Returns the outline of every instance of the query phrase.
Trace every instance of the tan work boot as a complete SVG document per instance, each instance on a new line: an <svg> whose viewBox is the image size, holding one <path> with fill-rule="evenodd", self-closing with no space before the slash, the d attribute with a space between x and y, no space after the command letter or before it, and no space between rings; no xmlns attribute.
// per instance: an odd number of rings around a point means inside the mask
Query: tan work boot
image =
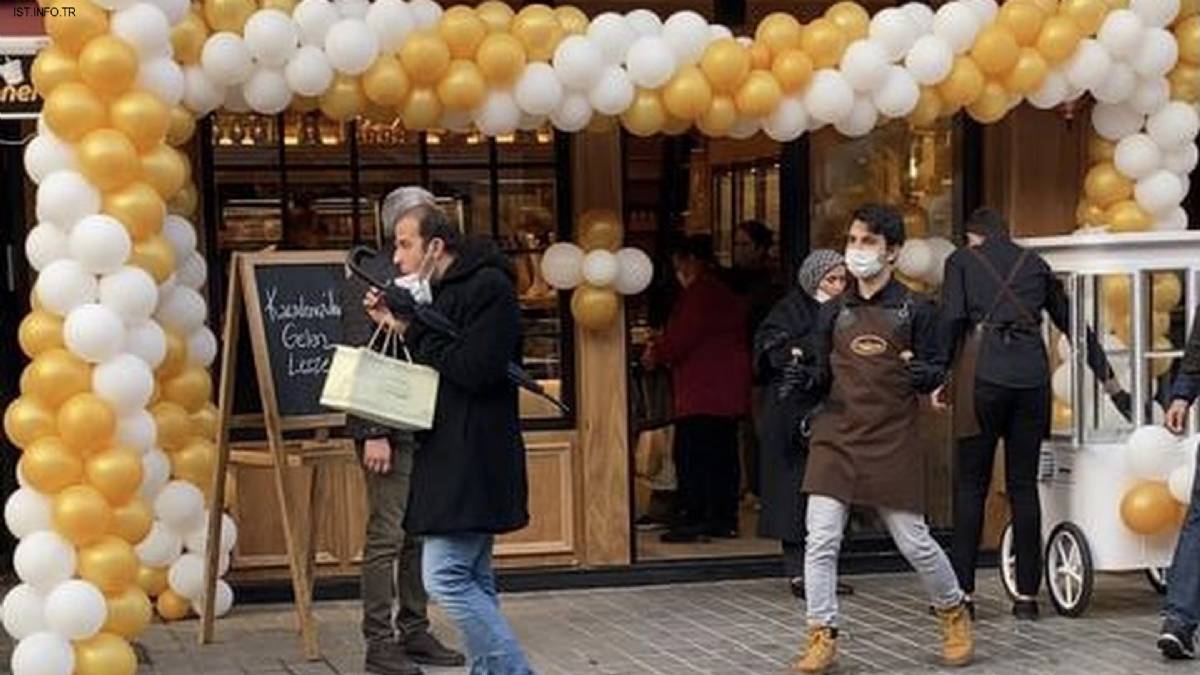
<svg viewBox="0 0 1200 675"><path fill-rule="evenodd" d="M953 608L939 611L938 616L943 636L943 661L948 666L963 666L968 664L973 660L974 648L973 624L967 604L964 602Z"/></svg>
<svg viewBox="0 0 1200 675"><path fill-rule="evenodd" d="M822 626L814 626L809 629L807 645L805 652L793 665L793 671L801 673L824 673L834 666L837 658L837 628Z"/></svg>

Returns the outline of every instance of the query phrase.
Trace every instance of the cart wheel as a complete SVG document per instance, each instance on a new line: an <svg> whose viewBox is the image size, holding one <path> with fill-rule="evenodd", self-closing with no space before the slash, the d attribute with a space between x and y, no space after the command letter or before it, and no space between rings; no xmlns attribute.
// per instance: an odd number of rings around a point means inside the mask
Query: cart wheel
<svg viewBox="0 0 1200 675"><path fill-rule="evenodd" d="M1153 567L1145 569L1145 573L1148 580L1153 589L1160 595L1165 595L1167 590L1167 574L1168 568L1162 567Z"/></svg>
<svg viewBox="0 0 1200 675"><path fill-rule="evenodd" d="M1094 569L1090 550L1083 532L1074 523L1064 522L1055 527L1048 541L1045 564L1047 581L1052 603L1059 614L1070 617L1077 617L1083 614L1090 602L1094 584Z"/></svg>
<svg viewBox="0 0 1200 675"><path fill-rule="evenodd" d="M1003 588L1011 600L1015 600L1018 595L1016 577L1016 556L1013 543L1013 528L1010 522L1003 532L999 550L999 568Z"/></svg>

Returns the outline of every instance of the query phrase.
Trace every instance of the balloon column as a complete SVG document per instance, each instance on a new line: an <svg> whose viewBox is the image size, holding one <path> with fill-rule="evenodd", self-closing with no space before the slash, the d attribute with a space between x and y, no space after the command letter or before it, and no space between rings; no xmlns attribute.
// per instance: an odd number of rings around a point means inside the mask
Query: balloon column
<svg viewBox="0 0 1200 675"><path fill-rule="evenodd" d="M945 262L956 249L953 243L942 237L908 239L900 251L897 261L897 268L903 279L917 286L917 290L925 291L942 286Z"/></svg>
<svg viewBox="0 0 1200 675"><path fill-rule="evenodd" d="M1191 498L1192 485L1196 469L1198 436L1182 441L1163 427L1155 425L1140 428L1131 435L1126 446L1126 462L1129 472L1137 480L1126 492L1120 504L1122 520L1130 530L1143 535L1158 534L1178 525Z"/></svg>
<svg viewBox="0 0 1200 675"><path fill-rule="evenodd" d="M549 285L559 290L573 290L571 305L572 314L577 322L586 329L597 330L609 327L619 313L618 294L629 295L640 293L648 287L653 278L653 264L645 253L635 248L621 248L622 226L618 216L611 211L589 211L582 214L579 228L581 245L563 242L550 246L543 255L540 266L543 277Z"/></svg>

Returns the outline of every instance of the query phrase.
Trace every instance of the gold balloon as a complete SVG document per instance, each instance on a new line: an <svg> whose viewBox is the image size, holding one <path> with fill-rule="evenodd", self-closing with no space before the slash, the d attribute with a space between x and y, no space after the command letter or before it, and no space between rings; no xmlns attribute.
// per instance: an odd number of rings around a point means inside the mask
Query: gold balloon
<svg viewBox="0 0 1200 675"><path fill-rule="evenodd" d="M514 17L510 26L510 33L521 42L529 59L535 61L550 61L559 43L565 37L565 32L553 9L543 4L533 4L523 7Z"/></svg>
<svg viewBox="0 0 1200 675"><path fill-rule="evenodd" d="M123 504L113 508L113 517L109 532L132 544L136 545L144 539L152 528L154 516L146 500L136 497Z"/></svg>
<svg viewBox="0 0 1200 675"><path fill-rule="evenodd" d="M1148 230L1152 224L1152 219L1135 201L1128 200L1117 203L1108 208L1106 219L1112 231L1117 232L1135 232Z"/></svg>
<svg viewBox="0 0 1200 675"><path fill-rule="evenodd" d="M482 104L487 94L487 85L478 67L473 61L465 60L459 60L453 62L445 75L437 86L438 95L444 109L454 111L467 111L475 109Z"/></svg>
<svg viewBox="0 0 1200 675"><path fill-rule="evenodd" d="M996 82L988 82L985 86L983 93L973 102L966 107L969 115L977 121L984 124L992 124L1002 119L1009 109L1009 95L1003 86Z"/></svg>
<svg viewBox="0 0 1200 675"><path fill-rule="evenodd" d="M1089 135L1088 144L1088 157L1091 163L1097 163L1112 162L1114 158L1116 144L1104 138L1093 132Z"/></svg>
<svg viewBox="0 0 1200 675"><path fill-rule="evenodd" d="M160 144L141 156L141 169L144 174L144 180L156 190L164 199L168 199L180 191L190 178L191 168L187 158L176 149L164 144Z"/></svg>
<svg viewBox="0 0 1200 675"><path fill-rule="evenodd" d="M1103 276L1101 288L1106 311L1111 315L1128 315L1131 309L1132 291L1132 284L1129 277L1124 275Z"/></svg>
<svg viewBox="0 0 1200 675"><path fill-rule="evenodd" d="M143 91L132 91L121 96L110 107L109 116L114 128L130 139L139 151L146 151L165 141L171 123L170 110L156 95Z"/></svg>
<svg viewBox="0 0 1200 675"><path fill-rule="evenodd" d="M126 135L114 129L98 129L88 133L82 138L76 150L76 158L80 170L88 180L102 190L115 190L127 185L137 179L142 170L142 162L136 146Z"/></svg>
<svg viewBox="0 0 1200 675"><path fill-rule="evenodd" d="M1042 24L1045 18L1045 14L1035 3L1021 0L1010 0L1002 5L996 23L1010 30L1020 45L1029 47L1036 43Z"/></svg>
<svg viewBox="0 0 1200 675"><path fill-rule="evenodd" d="M762 70L770 68L773 58L770 49L764 44L759 42L755 42L750 45L748 50L751 60L751 70Z"/></svg>
<svg viewBox="0 0 1200 675"><path fill-rule="evenodd" d="M76 545L84 547L101 540L110 527L112 519L112 511L109 504L98 490L88 485L72 485L64 489L55 496L53 504L53 524L55 531ZM81 563L81 577L83 571Z"/></svg>
<svg viewBox="0 0 1200 675"><path fill-rule="evenodd" d="M1183 296L1182 282L1177 274L1172 272L1161 272L1153 275L1152 282L1152 296L1154 309L1162 312L1166 312L1175 308L1181 303Z"/></svg>
<svg viewBox="0 0 1200 675"><path fill-rule="evenodd" d="M941 115L943 104L940 96L934 87L922 87L917 105L908 117L909 124L917 128L928 128L935 124Z"/></svg>
<svg viewBox="0 0 1200 675"><path fill-rule="evenodd" d="M1200 67L1186 64L1180 64L1167 75L1170 84L1172 100L1179 100L1192 103L1200 102Z"/></svg>
<svg viewBox="0 0 1200 675"><path fill-rule="evenodd" d="M139 62L137 52L127 43L111 35L102 35L91 40L81 51L78 61L80 75L83 82L99 93L113 95L126 91L135 83Z"/></svg>
<svg viewBox="0 0 1200 675"><path fill-rule="evenodd" d="M738 113L736 105L732 97L724 95L714 96L710 109L696 121L697 126L706 136L718 138L727 134L737 122Z"/></svg>
<svg viewBox="0 0 1200 675"><path fill-rule="evenodd" d="M487 26L490 33L506 33L515 15L514 10L507 4L498 0L487 0L476 7L475 11L480 18Z"/></svg>
<svg viewBox="0 0 1200 675"><path fill-rule="evenodd" d="M108 610L107 619L101 631L130 639L138 637L149 624L153 616L153 606L146 592L136 584L128 587L118 594L106 597Z"/></svg>
<svg viewBox="0 0 1200 675"><path fill-rule="evenodd" d="M755 34L755 41L765 45L770 51L772 55L776 55L785 50L799 48L801 44L801 38L804 28L796 18L786 12L773 12L767 16L758 24ZM830 22L836 29L836 24Z"/></svg>
<svg viewBox="0 0 1200 675"><path fill-rule="evenodd" d="M164 382L164 396L166 400L180 405L189 413L198 411L209 402L212 392L211 377L206 369L200 366L190 366L178 375Z"/></svg>
<svg viewBox="0 0 1200 675"><path fill-rule="evenodd" d="M63 319L43 310L35 310L23 317L18 330L18 342L23 353L29 358L33 358L46 351L64 346L62 331L63 327Z"/></svg>
<svg viewBox="0 0 1200 675"><path fill-rule="evenodd" d="M938 92L944 103L950 106L965 106L973 102L982 95L986 84L986 78L973 59L965 56L959 56L955 61L953 68L948 76L938 87Z"/></svg>
<svg viewBox="0 0 1200 675"><path fill-rule="evenodd" d="M65 349L58 348L47 351L37 356L26 368L21 377L20 388L22 395L37 401L49 409L56 409L70 397L90 389L92 370L89 364Z"/></svg>
<svg viewBox="0 0 1200 675"><path fill-rule="evenodd" d="M1070 404L1055 399L1053 407L1052 428L1056 430L1066 430L1071 428L1073 421L1073 410Z"/></svg>
<svg viewBox="0 0 1200 675"><path fill-rule="evenodd" d="M47 495L53 495L72 485L78 485L83 479L83 463L79 456L55 436L43 436L26 447L20 461L21 473L34 488Z"/></svg>
<svg viewBox="0 0 1200 675"><path fill-rule="evenodd" d="M143 475L141 457L136 451L126 447L117 446L90 456L85 463L85 473L88 483L107 499L110 504L118 505L127 503L138 491Z"/></svg>
<svg viewBox="0 0 1200 675"><path fill-rule="evenodd" d="M616 212L609 210L590 210L581 214L578 230L579 245L586 251L603 249L615 252L620 248L622 242L623 230L620 217Z"/></svg>
<svg viewBox="0 0 1200 675"><path fill-rule="evenodd" d="M276 9L284 12L290 15L294 10L296 4L296 0L259 0L259 4L262 9Z"/></svg>
<svg viewBox="0 0 1200 675"><path fill-rule="evenodd" d="M1000 75L1008 72L1017 64L1020 53L1020 47L1014 35L1006 28L996 25L991 25L980 32L970 52L972 57L983 72L988 75Z"/></svg>
<svg viewBox="0 0 1200 675"><path fill-rule="evenodd" d="M569 5L556 6L554 10L557 18L564 31L569 35L582 35L586 33L590 22L589 18L582 10L577 7Z"/></svg>
<svg viewBox="0 0 1200 675"><path fill-rule="evenodd" d="M1153 378L1158 378L1170 372L1173 362L1173 358L1166 358L1160 357L1149 360ZM1175 346L1170 338L1164 335L1158 335L1153 338L1153 351L1164 352L1174 351Z"/></svg>
<svg viewBox="0 0 1200 675"><path fill-rule="evenodd" d="M1118 171L1113 164L1105 162L1092 167L1086 175L1084 183L1084 191L1089 200L1104 208L1108 208L1116 203L1130 198L1133 194L1134 187L1132 182Z"/></svg>
<svg viewBox="0 0 1200 675"><path fill-rule="evenodd" d="M79 81L80 77L76 59L64 50L55 45L50 45L40 51L31 66L30 75L35 88L44 100L57 86L64 83Z"/></svg>
<svg viewBox="0 0 1200 675"><path fill-rule="evenodd" d="M786 50L775 57L772 64L771 71L784 92L789 94L797 92L807 86L812 77L814 70L812 61L804 51L797 49Z"/></svg>
<svg viewBox="0 0 1200 675"><path fill-rule="evenodd" d="M130 543L114 535L105 535L79 551L78 566L78 573L81 578L92 582L104 592L110 595L119 593L126 588L135 584L140 564L133 547Z"/></svg>
<svg viewBox="0 0 1200 675"><path fill-rule="evenodd" d="M639 89L630 107L621 115L622 123L629 132L637 136L647 137L659 133L666 122L667 112L657 92L652 90Z"/></svg>
<svg viewBox="0 0 1200 675"><path fill-rule="evenodd" d="M219 419L219 412L214 404L208 403L199 410L191 414L191 422L196 435L207 440L215 440L218 431Z"/></svg>
<svg viewBox="0 0 1200 675"><path fill-rule="evenodd" d="M700 62L700 67L715 93L733 94L749 74L751 69L751 58L747 49L731 38L723 38L710 43L704 53Z"/></svg>
<svg viewBox="0 0 1200 675"><path fill-rule="evenodd" d="M1077 25L1070 19L1061 15L1056 15L1048 18L1043 24L1036 44L1037 48L1051 65L1055 65L1064 61L1072 56L1081 39Z"/></svg>
<svg viewBox="0 0 1200 675"><path fill-rule="evenodd" d="M1180 61L1195 66L1200 66L1200 16L1192 16L1176 24L1174 31L1178 45Z"/></svg>
<svg viewBox="0 0 1200 675"><path fill-rule="evenodd" d="M662 102L673 117L689 122L709 109L714 91L699 67L693 66L683 66L662 90Z"/></svg>
<svg viewBox="0 0 1200 675"><path fill-rule="evenodd" d="M770 114L777 106L783 95L783 91L775 77L768 71L760 70L753 70L736 93L735 102L739 111L744 115L751 117L762 117Z"/></svg>
<svg viewBox="0 0 1200 675"><path fill-rule="evenodd" d="M121 221L135 241L142 241L157 235L161 232L163 221L167 213L166 205L161 196L150 184L142 181L135 181L118 190L106 193L103 198L103 212Z"/></svg>
<svg viewBox="0 0 1200 675"><path fill-rule="evenodd" d="M188 12L186 16L171 29L171 41L175 60L184 65L194 65L199 63L203 48L208 36L208 29L202 17L193 10Z"/></svg>
<svg viewBox="0 0 1200 675"><path fill-rule="evenodd" d="M186 618L189 614L191 610L191 604L189 600L180 596L168 588L157 596L156 607L158 614L166 621L174 621Z"/></svg>
<svg viewBox="0 0 1200 675"><path fill-rule="evenodd" d="M194 134L196 128L194 116L183 106L177 105L170 109L166 139L167 143L173 146L181 146L190 140Z"/></svg>
<svg viewBox="0 0 1200 675"><path fill-rule="evenodd" d="M166 282L175 271L176 263L174 251L164 237L160 234L133 243L133 251L128 264L140 267L148 272L155 280L159 284Z"/></svg>
<svg viewBox="0 0 1200 675"><path fill-rule="evenodd" d="M240 34L245 23L254 12L258 9L254 0L204 0L204 13L208 26L215 31L227 31Z"/></svg>
<svg viewBox="0 0 1200 675"><path fill-rule="evenodd" d="M145 593L151 597L157 597L168 590L169 586L168 577L168 569L161 567L149 567L142 565L139 569L137 577L137 584Z"/></svg>
<svg viewBox="0 0 1200 675"><path fill-rule="evenodd" d="M105 632L88 639L74 643L75 661L75 675L135 675L138 669L136 655L129 643L120 636Z"/></svg>
<svg viewBox="0 0 1200 675"><path fill-rule="evenodd" d="M353 118L362 112L366 105L367 99L358 78L343 74L338 74L331 85L320 97L320 110L328 117L337 121L345 121Z"/></svg>
<svg viewBox="0 0 1200 675"><path fill-rule="evenodd" d="M1200 0L1182 0L1180 4L1180 10L1177 16L1177 20L1189 18L1200 14Z"/></svg>
<svg viewBox="0 0 1200 675"><path fill-rule="evenodd" d="M692 120L682 119L678 118L673 115L668 115L663 127L662 133L669 136L678 136L690 131L692 124Z"/></svg>
<svg viewBox="0 0 1200 675"><path fill-rule="evenodd" d="M186 410L181 406L172 402L160 402L151 407L150 411L156 422L158 441L159 445L168 451L181 450L191 437L190 419Z"/></svg>
<svg viewBox="0 0 1200 675"><path fill-rule="evenodd" d="M295 95L289 107L289 111L302 113L315 111L319 109L320 101L319 97L310 97Z"/></svg>
<svg viewBox="0 0 1200 675"><path fill-rule="evenodd" d="M1070 18L1075 24L1081 34L1085 36L1095 35L1103 23L1110 9L1103 0L1062 0L1059 12Z"/></svg>
<svg viewBox="0 0 1200 675"><path fill-rule="evenodd" d="M434 90L427 88L418 88L411 91L401 111L405 127L414 130L423 130L435 127L440 119L442 111L441 102Z"/></svg>
<svg viewBox="0 0 1200 675"><path fill-rule="evenodd" d="M589 330L599 330L610 326L616 318L619 312L619 302L616 292L610 289L593 287L585 284L576 288L572 295L571 306L572 315L580 326Z"/></svg>
<svg viewBox="0 0 1200 675"><path fill-rule="evenodd" d="M70 447L86 455L108 446L115 433L116 427L116 415L108 404L93 393L85 392L73 396L66 400L58 410L56 419L58 434Z"/></svg>
<svg viewBox="0 0 1200 675"><path fill-rule="evenodd" d="M1177 516L1177 506L1166 484L1162 482L1152 481L1143 481L1128 490L1120 502L1120 509L1122 520L1131 531L1143 535L1153 535L1164 531L1174 523Z"/></svg>
<svg viewBox="0 0 1200 675"><path fill-rule="evenodd" d="M801 40L801 45L811 58L815 68L828 68L838 64L848 43L845 33L832 20L825 18L818 18L804 27Z"/></svg>
<svg viewBox="0 0 1200 675"><path fill-rule="evenodd" d="M1157 311L1152 313L1151 326L1152 334L1159 337L1165 337L1169 333L1171 325L1171 317L1169 312L1165 311Z"/></svg>
<svg viewBox="0 0 1200 675"><path fill-rule="evenodd" d="M1085 199L1080 201L1077 207L1076 216L1076 223L1080 226L1097 226L1105 224L1106 212L1104 208L1092 202Z"/></svg>
<svg viewBox="0 0 1200 675"><path fill-rule="evenodd" d="M103 126L107 120L106 106L96 94L86 85L80 82L65 82L56 87L45 100L42 112L46 122L52 131L62 139L72 143L77 142L88 133Z"/></svg>
<svg viewBox="0 0 1200 675"><path fill-rule="evenodd" d="M390 54L381 54L362 76L362 88L367 99L378 106L395 108L401 104L408 92L410 86L408 76L397 58Z"/></svg>
<svg viewBox="0 0 1200 675"><path fill-rule="evenodd" d="M429 86L436 84L444 75L450 66L451 54L449 47L438 35L426 32L413 32L405 41L400 53L401 63L414 84Z"/></svg>
<svg viewBox="0 0 1200 675"><path fill-rule="evenodd" d="M488 33L487 25L471 8L464 5L457 5L449 8L443 13L438 26L438 33L449 49L453 59L473 59L480 44Z"/></svg>
<svg viewBox="0 0 1200 675"><path fill-rule="evenodd" d="M165 329L166 343L166 355L156 371L157 376L164 379L173 377L181 373L186 366L187 347L183 336L173 330Z"/></svg>
<svg viewBox="0 0 1200 675"><path fill-rule="evenodd" d="M838 26L847 36L848 41L852 41L866 38L869 32L870 16L868 12L856 2L844 1L835 4L825 11L824 16Z"/></svg>
<svg viewBox="0 0 1200 675"><path fill-rule="evenodd" d="M1005 87L1010 91L1017 94L1028 94L1036 91L1042 86L1049 71L1049 67L1044 58L1037 50L1029 47L1023 47L1015 65L1005 78Z"/></svg>
<svg viewBox="0 0 1200 675"><path fill-rule="evenodd" d="M187 481L206 493L210 490L213 484L217 453L215 445L211 442L206 440L192 440L186 446L170 455L172 469L171 474L174 478Z"/></svg>
<svg viewBox="0 0 1200 675"><path fill-rule="evenodd" d="M524 47L516 38L506 33L493 33L484 40L477 51L476 61L484 77L490 85L501 87L506 87L514 83L521 74L526 64L526 57Z"/></svg>
<svg viewBox="0 0 1200 675"><path fill-rule="evenodd" d="M89 41L108 32L108 13L88 0L71 1L67 7L73 11L59 11L46 14L43 20L46 33L55 45L70 54L78 54Z"/></svg>
<svg viewBox="0 0 1200 675"><path fill-rule="evenodd" d="M172 196L167 199L166 206L168 213L185 217L186 218L192 218L195 214L199 204L199 193L197 188L194 183L188 182L177 192Z"/></svg>

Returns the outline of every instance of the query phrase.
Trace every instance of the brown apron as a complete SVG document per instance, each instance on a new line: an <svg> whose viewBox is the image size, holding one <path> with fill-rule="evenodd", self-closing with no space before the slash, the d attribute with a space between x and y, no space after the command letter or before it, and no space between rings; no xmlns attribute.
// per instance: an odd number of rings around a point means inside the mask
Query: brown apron
<svg viewBox="0 0 1200 675"><path fill-rule="evenodd" d="M836 320L830 362L833 374L832 388L826 405L814 421L803 492L831 496L846 504L858 504L922 513L925 505L925 451L917 436L919 406L917 393L912 389L902 355L911 349L911 302L900 308L861 306L843 308Z"/></svg>

